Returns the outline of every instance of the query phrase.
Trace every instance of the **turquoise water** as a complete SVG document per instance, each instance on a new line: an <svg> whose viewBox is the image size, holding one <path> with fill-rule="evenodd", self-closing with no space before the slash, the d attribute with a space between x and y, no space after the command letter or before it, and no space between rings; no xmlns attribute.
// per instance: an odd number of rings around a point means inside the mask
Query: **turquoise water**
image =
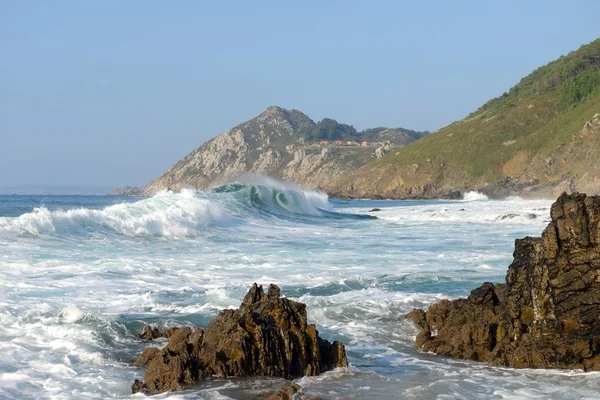
<svg viewBox="0 0 600 400"><path fill-rule="evenodd" d="M400 317L415 307L425 307L440 299L464 296L484 281L503 281L516 237L540 234L548 219L550 201L492 200L470 193L465 201L386 201L330 200L324 195L266 179L253 185L233 185L209 192L163 192L149 198L89 196L0 196L0 398L64 399L69 398L140 398L130 394L130 384L144 373L130 363L145 345L134 337L143 323L205 325L223 308L237 307L252 282L279 284L284 295L306 303L310 322L315 323L324 338L344 341L352 367L299 381L307 392L326 399L431 398L595 398L600 387L600 375L577 372L517 370L490 367L478 363L445 359L417 351L414 346L415 327ZM248 399L278 385L280 380L258 378L238 380L214 380L181 392L156 396L160 398L213 399Z"/></svg>

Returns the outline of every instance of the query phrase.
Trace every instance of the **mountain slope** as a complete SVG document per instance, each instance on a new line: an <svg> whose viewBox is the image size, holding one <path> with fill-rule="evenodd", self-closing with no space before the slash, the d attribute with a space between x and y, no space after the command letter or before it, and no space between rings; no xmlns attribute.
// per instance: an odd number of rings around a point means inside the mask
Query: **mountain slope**
<svg viewBox="0 0 600 400"><path fill-rule="evenodd" d="M418 141L405 146L375 162L343 177L325 188L331 193L341 196L362 197L413 198L422 197L443 197L455 191L480 190L493 196L503 196L516 194L540 197L555 196L563 191L584 191L591 193L600 193L600 167L598 161L600 146L600 39L593 42L534 71L503 95L491 100L463 120L454 123Z"/></svg>
<svg viewBox="0 0 600 400"><path fill-rule="evenodd" d="M165 188L176 190L187 187L204 190L217 187L229 182L237 175L247 172L259 173L294 182L310 188L319 188L349 172L377 159L389 151L424 136L428 132L417 132L400 128L393 129L381 128L358 132L351 126L329 119L324 119L317 124L302 112L273 106L268 108L260 115L206 142L183 158L160 177L139 190L143 194L150 194ZM360 143L367 140L370 144L364 149ZM338 145L328 141L342 141Z"/></svg>

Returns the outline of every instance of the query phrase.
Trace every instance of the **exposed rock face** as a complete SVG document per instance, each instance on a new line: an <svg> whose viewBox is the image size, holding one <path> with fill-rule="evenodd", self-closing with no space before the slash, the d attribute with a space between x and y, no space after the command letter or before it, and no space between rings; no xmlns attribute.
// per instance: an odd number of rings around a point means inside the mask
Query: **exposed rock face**
<svg viewBox="0 0 600 400"><path fill-rule="evenodd" d="M362 148L359 144L348 145L344 140L342 145L336 145L328 140L326 145L322 145L312 132L320 126L298 110L288 110L274 106L268 108L257 117L237 126L206 142L179 161L161 176L144 187L113 191L120 194L139 194L150 195L161 189L178 190L182 188L191 188L203 190L215 188L232 182L237 175L247 172L259 173L280 179L287 180L309 188L322 188L343 175L375 160L378 155L372 148ZM392 129L378 128L355 134L369 137L369 141L386 142L385 151L413 141L423 136L429 132L416 132L400 128ZM337 124L335 120L328 120L330 124ZM377 153L382 156L384 147ZM347 128L351 127L347 125L338 124Z"/></svg>
<svg viewBox="0 0 600 400"><path fill-rule="evenodd" d="M279 288L271 284L266 295L261 286L253 285L238 310L224 310L204 329L178 328L171 332L169 341L165 349L147 348L136 361L138 365L147 366L143 382L136 380L132 387L133 392L143 391L158 393L181 388L213 376L224 377L269 376L275 377L292 378L308 375L312 376L339 367L348 366L344 345L336 341L332 343L320 338L314 325L307 325L306 305L281 297ZM150 330L150 336L163 336Z"/></svg>
<svg viewBox="0 0 600 400"><path fill-rule="evenodd" d="M562 194L551 208L551 222L544 231L541 238L527 237L516 241L513 262L508 269L505 284L486 283L472 291L468 299L444 300L429 307L427 312L416 308L408 315L422 330L415 341L420 348L442 355L488 362L492 365L522 368L554 368L600 370L600 197L588 197L584 194Z"/></svg>

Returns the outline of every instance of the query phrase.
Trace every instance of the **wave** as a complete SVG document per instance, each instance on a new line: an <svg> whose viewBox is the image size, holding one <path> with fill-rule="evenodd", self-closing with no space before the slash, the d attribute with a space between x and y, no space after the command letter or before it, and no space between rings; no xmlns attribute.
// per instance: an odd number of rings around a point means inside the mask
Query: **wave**
<svg viewBox="0 0 600 400"><path fill-rule="evenodd" d="M476 191L470 191L463 194L463 201L487 201L489 197L485 195Z"/></svg>
<svg viewBox="0 0 600 400"><path fill-rule="evenodd" d="M58 233L83 233L94 231L110 230L128 236L192 236L198 231L212 224L225 222L231 218L219 205L208 200L199 198L195 192L188 190L184 190L179 193L163 191L150 198L144 199L131 203L122 203L99 209L80 208L67 210L57 210L51 211L44 207L35 208L32 212L14 218L0 217L0 231L8 231L17 233L34 235Z"/></svg>
<svg viewBox="0 0 600 400"><path fill-rule="evenodd" d="M324 215L322 211L329 208L328 196L325 193L303 189L295 185L274 180L270 178L265 178L263 182L247 183L236 183L223 186L214 190L215 193L232 193L236 195L238 200L242 202L248 202L252 206L278 214L285 213L289 213L297 215L312 216L319 217Z"/></svg>
<svg viewBox="0 0 600 400"><path fill-rule="evenodd" d="M328 197L325 193L303 189L296 185L266 177L253 177L251 181L226 185L209 192L201 192L185 189L180 192L162 191L151 197L134 202L127 202L109 206L102 209L78 208L66 210L50 210L45 207L39 207L18 217L0 217L0 231L37 236L44 234L85 234L108 231L130 236L191 237L214 226L226 226L232 223L255 218L274 218L313 221L317 218L375 218L370 216L339 213L330 208Z"/></svg>
<svg viewBox="0 0 600 400"><path fill-rule="evenodd" d="M330 208L328 194L319 191L309 190L289 182L285 182L264 176L252 174L246 175L238 182L217 188L212 192L219 193L233 193L239 202L250 206L262 213L283 218L306 219L305 217L313 217L343 219L377 219L373 215L353 214L337 212Z"/></svg>

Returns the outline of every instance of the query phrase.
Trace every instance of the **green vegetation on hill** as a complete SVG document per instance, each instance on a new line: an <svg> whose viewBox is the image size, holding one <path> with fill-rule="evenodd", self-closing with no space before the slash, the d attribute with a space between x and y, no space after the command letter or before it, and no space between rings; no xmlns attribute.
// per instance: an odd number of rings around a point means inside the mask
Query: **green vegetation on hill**
<svg viewBox="0 0 600 400"><path fill-rule="evenodd" d="M325 118L308 130L303 134L308 142L314 142L322 140L339 140L360 142L364 141L371 142L383 142L388 141L395 144L402 145L421 138L430 133L426 131L418 131L402 128L390 128L380 127L367 129L359 132L351 125L339 123L335 119Z"/></svg>
<svg viewBox="0 0 600 400"><path fill-rule="evenodd" d="M445 192L483 188L509 179L523 184L560 190L564 188L594 190L589 166L595 165L600 151L600 135L581 136L581 132L588 120L595 132L600 111L600 38L534 71L507 92L489 101L467 117L403 147L372 164L364 167L337 182L330 190L334 193L353 196L414 197L435 197Z"/></svg>
<svg viewBox="0 0 600 400"><path fill-rule="evenodd" d="M498 112L514 106L520 99L540 96L558 89L563 100L568 104L575 104L581 101L600 87L600 38L588 44L583 46L578 50L570 53L566 56L562 56L546 65L535 70L504 94L485 103L476 113L483 111L492 112Z"/></svg>
<svg viewBox="0 0 600 400"><path fill-rule="evenodd" d="M309 132L305 133L308 140L316 141L323 140L351 140L350 138L356 137L357 133L356 129L351 125L338 123L335 119L325 118L318 123Z"/></svg>

